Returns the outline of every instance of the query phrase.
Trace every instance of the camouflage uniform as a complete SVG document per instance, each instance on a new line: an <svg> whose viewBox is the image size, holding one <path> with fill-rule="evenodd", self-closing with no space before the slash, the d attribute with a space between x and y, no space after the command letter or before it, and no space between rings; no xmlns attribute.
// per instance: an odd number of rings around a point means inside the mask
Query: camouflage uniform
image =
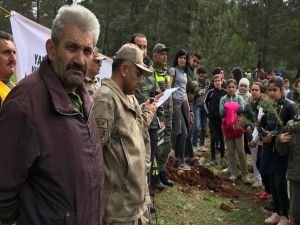
<svg viewBox="0 0 300 225"><path fill-rule="evenodd" d="M198 85L197 78L195 74L193 69L189 67L188 66L187 81L187 85L186 89L187 93L188 101L191 107L193 105L194 101L194 96L195 90Z"/></svg>
<svg viewBox="0 0 300 225"><path fill-rule="evenodd" d="M164 122L165 126L164 135L164 141L158 148L157 160L158 162L158 168L159 172L166 172L166 166L168 158L168 156L171 150L171 137L172 125L173 103L171 96L163 105L164 109L164 117L160 118L160 122ZM171 88L172 78L168 73L167 67L160 71L158 69L154 68L154 73L156 77L156 79L161 90L162 92L166 89Z"/></svg>
<svg viewBox="0 0 300 225"><path fill-rule="evenodd" d="M91 96L93 96L96 91L100 86L100 85L96 77L95 77L92 79L86 76L84 80L84 83L86 88Z"/></svg>
<svg viewBox="0 0 300 225"><path fill-rule="evenodd" d="M145 224L147 220L144 216L146 208L145 204L145 198L147 190L146 179L146 151L144 142L141 131L144 128L149 126L154 116L153 113L145 109L142 110L136 99L133 95L127 96L120 89L111 79L105 79L102 85L94 96L95 102L94 113L97 124L100 139L103 145L104 167L105 177L104 188L106 200L104 215L104 224Z"/></svg>
<svg viewBox="0 0 300 225"><path fill-rule="evenodd" d="M152 75L154 76L147 77L143 76L140 84L139 84L137 89L136 89L134 94L139 103L140 104L145 103L150 97L154 97L160 90L159 86L156 81L154 74ZM143 135L147 151L147 153L150 152L147 155L147 171L149 172L151 164L150 155L151 148L150 143L150 138L148 130L146 127L143 131ZM155 116L150 125L149 130L156 131L157 132L159 125L157 118ZM157 115L159 119L163 119L163 107L159 107L157 111Z"/></svg>

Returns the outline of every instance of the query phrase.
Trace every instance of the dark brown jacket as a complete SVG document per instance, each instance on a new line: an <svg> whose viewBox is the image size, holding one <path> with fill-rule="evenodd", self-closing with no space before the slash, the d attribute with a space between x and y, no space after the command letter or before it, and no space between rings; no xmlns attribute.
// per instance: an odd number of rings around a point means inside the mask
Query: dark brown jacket
<svg viewBox="0 0 300 225"><path fill-rule="evenodd" d="M3 106L0 117L0 219L3 223L14 221L21 225L98 225L102 224L103 204L103 158L94 118L91 113L93 102L83 85L77 89L83 101L83 115L75 109L69 97L51 67L46 58L41 64L39 70L23 80L10 93Z"/></svg>

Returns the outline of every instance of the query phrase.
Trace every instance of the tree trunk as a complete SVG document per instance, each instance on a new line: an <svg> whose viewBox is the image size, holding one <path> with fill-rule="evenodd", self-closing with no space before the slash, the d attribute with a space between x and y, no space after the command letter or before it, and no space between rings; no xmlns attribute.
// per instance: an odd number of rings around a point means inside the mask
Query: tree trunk
<svg viewBox="0 0 300 225"><path fill-rule="evenodd" d="M36 12L36 19L37 23L40 23L40 0L37 0L36 3L37 10L36 8L37 11Z"/></svg>
<svg viewBox="0 0 300 225"><path fill-rule="evenodd" d="M130 18L133 23L134 28L134 32L137 32L138 30L137 16L138 14L138 1L136 0L132 0L131 3L131 5Z"/></svg>
<svg viewBox="0 0 300 225"><path fill-rule="evenodd" d="M109 50L109 46L108 35L110 25L111 17L110 19L111 9L111 1L108 1L108 2L105 19L106 23L105 24L105 28L103 42L102 46L104 47L103 50L104 55L105 53L106 55Z"/></svg>
<svg viewBox="0 0 300 225"><path fill-rule="evenodd" d="M299 78L300 76L300 62L299 62L297 71L296 78Z"/></svg>

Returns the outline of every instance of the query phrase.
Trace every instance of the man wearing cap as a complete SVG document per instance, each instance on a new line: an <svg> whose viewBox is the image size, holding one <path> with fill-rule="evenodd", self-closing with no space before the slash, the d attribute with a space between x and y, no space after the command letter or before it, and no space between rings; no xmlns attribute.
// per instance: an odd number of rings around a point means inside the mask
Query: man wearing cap
<svg viewBox="0 0 300 225"><path fill-rule="evenodd" d="M165 128L163 137L164 141L158 148L158 152L157 156L159 175L161 180L163 184L169 186L173 186L174 182L168 178L166 170L166 166L169 154L171 150L171 139L172 121L173 105L172 98L170 98L163 104L164 110L164 114L162 118L160 118L161 122L164 124ZM171 77L168 73L168 70L166 66L168 53L170 49L163 44L159 43L155 45L152 51L153 55L154 74L161 91L171 88Z"/></svg>
<svg viewBox="0 0 300 225"><path fill-rule="evenodd" d="M91 96L93 96L93 95L95 92L100 86L100 85L96 77L97 74L99 74L101 66L102 66L102 60L104 60L107 58L103 56L102 56L96 47L94 49L94 55L93 60L89 62L87 66L87 70L86 75L84 81L85 86Z"/></svg>
<svg viewBox="0 0 300 225"><path fill-rule="evenodd" d="M129 43L122 46L115 55L113 59L112 70L112 77L103 81L102 85L95 94L94 99L95 100L94 113L96 120L100 139L103 145L104 165L105 179L104 186L104 190L106 194L106 204L104 214L104 224L117 224L121 223L125 225L134 224L148 224L147 213L147 209L145 204L145 194L147 189L146 176L146 150L142 134L142 130L150 124L154 116L156 109L155 102L145 104L142 110L133 92L141 81L143 75L148 77L153 73L143 64L143 52L134 44Z"/></svg>

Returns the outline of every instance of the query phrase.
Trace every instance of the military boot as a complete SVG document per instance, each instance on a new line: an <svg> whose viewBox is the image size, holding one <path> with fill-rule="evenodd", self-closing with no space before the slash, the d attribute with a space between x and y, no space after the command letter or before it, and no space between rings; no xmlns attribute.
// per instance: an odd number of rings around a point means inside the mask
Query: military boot
<svg viewBox="0 0 300 225"><path fill-rule="evenodd" d="M151 178L151 184L150 182L151 187L160 191L163 191L165 188L164 184L162 183L158 174L154 174L156 175L152 175Z"/></svg>
<svg viewBox="0 0 300 225"><path fill-rule="evenodd" d="M159 173L160 179L163 184L170 187L174 186L174 182L170 179L169 178L166 172L164 171L163 171Z"/></svg>

